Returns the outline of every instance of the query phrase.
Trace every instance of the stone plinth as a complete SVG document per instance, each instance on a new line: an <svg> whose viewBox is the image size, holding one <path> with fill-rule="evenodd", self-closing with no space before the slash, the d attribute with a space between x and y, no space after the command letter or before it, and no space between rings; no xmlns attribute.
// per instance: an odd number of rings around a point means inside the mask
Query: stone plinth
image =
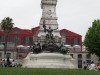
<svg viewBox="0 0 100 75"><path fill-rule="evenodd" d="M25 58L23 62L23 66L21 67L34 68L70 68L71 69L76 68L75 63L73 65L74 60L72 59L70 55L65 55L57 53L45 53L35 54L29 53L27 57Z"/></svg>

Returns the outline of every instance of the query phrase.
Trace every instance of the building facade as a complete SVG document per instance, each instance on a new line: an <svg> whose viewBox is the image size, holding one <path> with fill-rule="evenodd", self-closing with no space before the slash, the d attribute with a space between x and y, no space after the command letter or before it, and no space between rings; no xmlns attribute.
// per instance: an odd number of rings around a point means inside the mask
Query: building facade
<svg viewBox="0 0 100 75"><path fill-rule="evenodd" d="M66 39L66 44L69 45L73 46L76 45L82 46L82 36L76 33L66 29L64 29L60 30L61 37L62 36L64 36Z"/></svg>
<svg viewBox="0 0 100 75"><path fill-rule="evenodd" d="M14 27L8 36L8 41L7 39L8 44L6 45L10 46L9 45L12 47L7 47L6 54L7 57L14 58L24 58L29 51L30 51L28 47L28 50L25 49L27 47L32 45L33 43L33 34L32 30L28 30L22 29L15 27L15 29ZM3 31L0 31L0 41L1 45L4 45L3 43L5 42L5 37ZM4 47L2 46L0 49L0 58L4 58ZM13 45L11 45L11 43L12 43L16 46L12 48ZM18 47L22 45L24 47L26 47L24 48L20 47Z"/></svg>
<svg viewBox="0 0 100 75"><path fill-rule="evenodd" d="M15 46L14 48L9 47L7 50L7 56L15 59L22 59L26 57L27 55L31 50L28 48L19 48L16 46L22 46L20 45L27 46L32 46L34 42L33 43L33 39L38 33L39 27L32 28L31 30L19 29L21 28L16 27L14 28L13 28L8 37L8 42L10 42L9 46L10 44L10 47L12 42ZM68 54L70 54L75 61L75 62L78 68L83 68L85 62L86 63L91 63L89 62L94 61L96 64L98 61L98 57L97 59L96 55L89 55L87 51L86 52L86 48L82 46L82 36L78 34L73 32L66 29L62 29L61 31L60 29L60 35L65 37L66 38L66 42L65 44L69 50ZM4 56L4 46L1 44L0 45L0 58L3 58ZM1 30L0 33L0 43L4 42L5 41L5 37L3 32Z"/></svg>
<svg viewBox="0 0 100 75"><path fill-rule="evenodd" d="M33 34L31 30L26 30L15 27L15 29L14 27L8 36L8 42L14 42L16 46L17 45L23 45L21 44L26 45L32 45L33 41ZM3 32L1 30L0 32L0 42L5 42L5 37Z"/></svg>
<svg viewBox="0 0 100 75"><path fill-rule="evenodd" d="M7 48L6 53L6 57L9 57L13 59L16 59L17 55L16 47L14 43L10 42L7 42ZM5 54L4 45L5 43L4 42L0 42L0 58L4 58Z"/></svg>

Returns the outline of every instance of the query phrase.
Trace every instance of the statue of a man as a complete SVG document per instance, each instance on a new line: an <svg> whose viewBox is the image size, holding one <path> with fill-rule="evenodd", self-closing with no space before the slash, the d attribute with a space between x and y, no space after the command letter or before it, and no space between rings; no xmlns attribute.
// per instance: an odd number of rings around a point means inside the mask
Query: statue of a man
<svg viewBox="0 0 100 75"><path fill-rule="evenodd" d="M53 29L52 30L50 26L48 30L47 28L46 31L49 33L45 36L48 37L46 38L53 39L53 33L52 35Z"/></svg>
<svg viewBox="0 0 100 75"><path fill-rule="evenodd" d="M45 36L48 37L46 38L53 39L53 34L52 33L53 31L58 29L59 28L55 29L51 29L50 25L49 28L50 29L46 29L45 21L44 19L43 24L44 32L48 32L49 33Z"/></svg>

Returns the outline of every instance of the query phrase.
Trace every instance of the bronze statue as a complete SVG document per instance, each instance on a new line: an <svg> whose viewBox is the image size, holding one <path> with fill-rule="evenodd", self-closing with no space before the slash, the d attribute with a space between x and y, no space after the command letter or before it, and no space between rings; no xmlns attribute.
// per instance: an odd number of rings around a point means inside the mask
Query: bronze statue
<svg viewBox="0 0 100 75"><path fill-rule="evenodd" d="M46 38L51 39L53 39L53 34L52 33L53 31L58 29L59 28L53 29L51 29L50 25L48 30L47 28L46 30L45 20L43 20L43 24L44 32L48 32L48 35L47 33Z"/></svg>
<svg viewBox="0 0 100 75"><path fill-rule="evenodd" d="M47 29L45 24L45 20L43 20L43 24L44 32L46 33L47 31L46 38L46 42L45 43L41 45L39 41L37 44L34 44L33 49L33 53L37 54L43 52L52 52L50 53L55 52L61 53L64 54L66 54L68 50L66 47L65 48L63 44L58 45L55 41L53 34L53 31L58 29L59 28L55 29L51 29L50 25L48 29ZM42 47L42 48L41 49L41 47Z"/></svg>
<svg viewBox="0 0 100 75"><path fill-rule="evenodd" d="M39 41L36 45L35 43L32 49L33 53L37 54L41 52L41 46Z"/></svg>

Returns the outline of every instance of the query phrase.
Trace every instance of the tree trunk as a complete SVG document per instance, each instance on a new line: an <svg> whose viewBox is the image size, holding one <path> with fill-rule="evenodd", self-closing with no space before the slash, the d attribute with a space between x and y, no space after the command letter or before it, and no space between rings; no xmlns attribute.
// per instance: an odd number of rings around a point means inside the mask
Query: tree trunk
<svg viewBox="0 0 100 75"><path fill-rule="evenodd" d="M8 35L5 35L5 39L4 50L4 58L6 58L6 54L7 48L7 43Z"/></svg>

